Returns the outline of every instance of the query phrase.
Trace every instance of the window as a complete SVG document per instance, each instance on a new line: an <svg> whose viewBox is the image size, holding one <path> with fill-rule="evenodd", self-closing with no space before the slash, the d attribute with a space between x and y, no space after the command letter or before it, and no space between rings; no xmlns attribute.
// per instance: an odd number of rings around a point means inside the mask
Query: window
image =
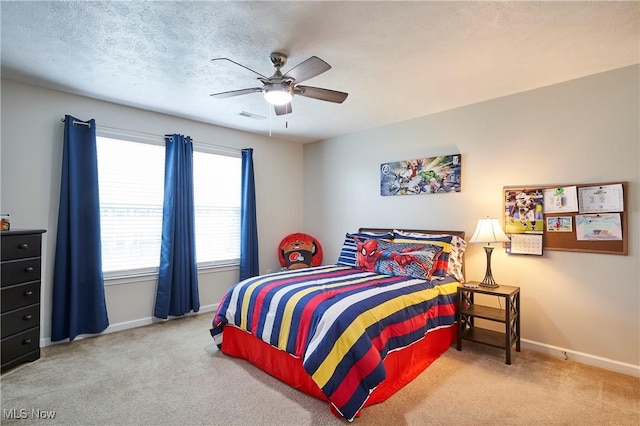
<svg viewBox="0 0 640 426"><path fill-rule="evenodd" d="M101 222L103 271L106 277L110 277L155 272L159 266L164 192L164 162L165 148L162 141L142 142L98 136L97 145ZM222 155L199 146L194 148L194 195L197 263L199 267L226 264L237 264L239 260L240 236L241 160L238 156Z"/></svg>
<svg viewBox="0 0 640 426"><path fill-rule="evenodd" d="M196 251L199 264L211 264L238 263L240 255L240 214L241 192L241 157L232 157L199 151L194 151L194 199L195 209Z"/></svg>

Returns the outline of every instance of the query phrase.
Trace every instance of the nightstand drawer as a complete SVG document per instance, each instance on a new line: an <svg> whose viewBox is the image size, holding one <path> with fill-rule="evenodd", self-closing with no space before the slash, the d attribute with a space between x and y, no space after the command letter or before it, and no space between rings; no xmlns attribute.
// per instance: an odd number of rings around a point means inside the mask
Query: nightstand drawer
<svg viewBox="0 0 640 426"><path fill-rule="evenodd" d="M35 327L39 327L40 315L40 304L36 304L30 306L1 314L1 338L3 339L16 333Z"/></svg>
<svg viewBox="0 0 640 426"><path fill-rule="evenodd" d="M3 262L1 266L2 286L3 287L30 281L39 281L41 277L41 261L40 257L39 257L22 260Z"/></svg>
<svg viewBox="0 0 640 426"><path fill-rule="evenodd" d="M29 235L2 235L1 240L1 251L0 255L2 261L41 256L41 243L42 239L41 234L33 234Z"/></svg>
<svg viewBox="0 0 640 426"><path fill-rule="evenodd" d="M40 293L41 285L40 281L36 281L25 284L21 284L2 288L1 295L1 310L3 313L8 311L38 303L40 303Z"/></svg>
<svg viewBox="0 0 640 426"><path fill-rule="evenodd" d="M19 333L5 339L2 339L0 349L1 353L1 357L3 364L12 360L20 357L34 351L39 351L40 328L37 327L24 332Z"/></svg>

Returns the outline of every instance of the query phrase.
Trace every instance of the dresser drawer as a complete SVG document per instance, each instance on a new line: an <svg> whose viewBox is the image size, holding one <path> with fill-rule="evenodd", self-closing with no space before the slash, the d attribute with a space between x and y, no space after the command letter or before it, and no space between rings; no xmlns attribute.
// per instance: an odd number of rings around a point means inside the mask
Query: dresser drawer
<svg viewBox="0 0 640 426"><path fill-rule="evenodd" d="M3 313L9 311L19 308L38 303L40 303L40 293L41 285L40 281L26 283L2 288L0 301L1 305L1 310Z"/></svg>
<svg viewBox="0 0 640 426"><path fill-rule="evenodd" d="M3 365L13 360L31 352L40 350L39 346L40 328L38 327L22 332L1 340L1 357Z"/></svg>
<svg viewBox="0 0 640 426"><path fill-rule="evenodd" d="M28 234L26 235L2 235L0 239L1 248L0 255L1 260L11 260L32 257L41 257L41 243L42 239L41 234Z"/></svg>
<svg viewBox="0 0 640 426"><path fill-rule="evenodd" d="M41 259L39 257L23 260L18 260L3 262L1 265L2 287L13 285L25 282L35 281L39 281L41 277Z"/></svg>
<svg viewBox="0 0 640 426"><path fill-rule="evenodd" d="M2 314L0 319L1 337L3 339L16 333L27 330L31 328L39 326L40 316L40 304L36 304L27 307L15 310Z"/></svg>

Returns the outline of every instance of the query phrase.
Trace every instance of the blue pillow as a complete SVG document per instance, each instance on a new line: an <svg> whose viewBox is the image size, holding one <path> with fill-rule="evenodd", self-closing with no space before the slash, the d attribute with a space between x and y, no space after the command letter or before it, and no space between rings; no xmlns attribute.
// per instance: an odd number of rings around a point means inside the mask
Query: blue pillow
<svg viewBox="0 0 640 426"><path fill-rule="evenodd" d="M358 242L356 238L360 239L362 241L369 239L391 240L393 237L393 232L383 233L362 232L358 233L346 233L341 251L337 261L337 265L346 266L357 267L357 263L356 254Z"/></svg>

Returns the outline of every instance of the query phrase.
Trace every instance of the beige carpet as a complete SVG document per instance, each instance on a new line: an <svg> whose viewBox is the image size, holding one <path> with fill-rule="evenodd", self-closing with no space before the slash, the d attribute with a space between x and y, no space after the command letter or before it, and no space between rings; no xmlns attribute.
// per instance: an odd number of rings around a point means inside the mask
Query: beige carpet
<svg viewBox="0 0 640 426"><path fill-rule="evenodd" d="M348 423L331 415L326 402L312 398L286 386L243 361L228 357L218 352L208 332L211 314L202 314L168 322L45 348L41 359L5 373L1 378L2 424L127 425L341 425ZM640 379L546 356L527 350L514 354L512 366L504 364L502 350L466 342L461 353L452 347L424 373L384 403L367 408L352 424L371 425L640 425ZM54 411L54 419L36 419L37 409L42 416ZM23 419L8 419L13 415L27 417Z"/></svg>

